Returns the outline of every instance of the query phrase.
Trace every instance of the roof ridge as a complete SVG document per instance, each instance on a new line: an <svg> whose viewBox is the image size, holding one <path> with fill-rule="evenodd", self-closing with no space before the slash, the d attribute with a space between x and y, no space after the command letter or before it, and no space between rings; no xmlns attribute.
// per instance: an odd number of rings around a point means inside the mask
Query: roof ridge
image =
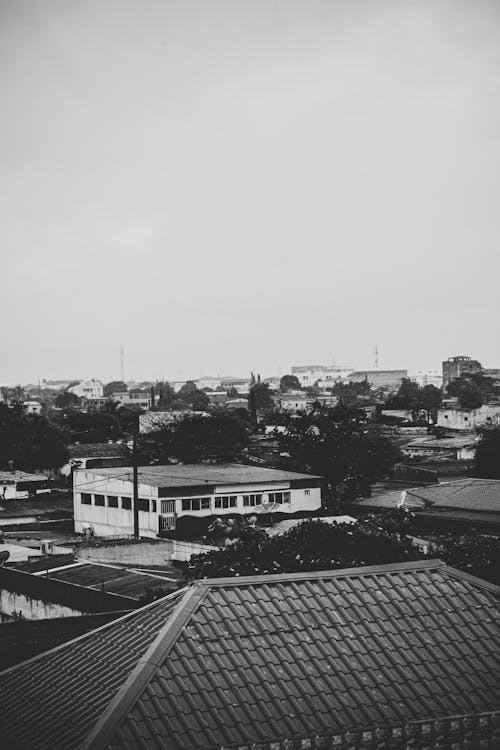
<svg viewBox="0 0 500 750"><path fill-rule="evenodd" d="M446 567L446 563L437 558L376 565L372 566L361 566L348 568L319 571L284 573L274 573L270 574L200 579L193 582L195 587L232 586L238 587L244 585L276 583L297 580L302 580L349 577L393 573L418 570L419 569L425 570Z"/></svg>
<svg viewBox="0 0 500 750"><path fill-rule="evenodd" d="M165 624L160 630L150 646L119 689L81 745L81 750L104 750L114 731L123 717L140 697L149 680L177 640L184 626L208 593L208 589L202 591L198 586L187 587L184 595Z"/></svg>

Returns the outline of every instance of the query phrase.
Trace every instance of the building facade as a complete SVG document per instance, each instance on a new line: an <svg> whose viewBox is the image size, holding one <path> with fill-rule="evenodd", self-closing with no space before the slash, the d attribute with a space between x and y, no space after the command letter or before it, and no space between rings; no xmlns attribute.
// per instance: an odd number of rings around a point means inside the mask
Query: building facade
<svg viewBox="0 0 500 750"><path fill-rule="evenodd" d="M330 388L336 381L349 379L349 375L352 371L351 367L313 365L308 366L294 366L291 368L292 374L296 376L302 387L310 387L315 385L317 381L327 381L331 382Z"/></svg>
<svg viewBox="0 0 500 750"><path fill-rule="evenodd" d="M477 374L481 373L482 369L481 363L467 356L460 355L449 358L442 363L443 387L444 389L454 378L465 377L473 374Z"/></svg>
<svg viewBox="0 0 500 750"><path fill-rule="evenodd" d="M141 536L155 538L175 530L178 519L184 516L200 517L249 514L276 513L292 514L303 511L317 511L321 505L321 478L317 476L251 466L235 465L170 465L139 467L139 530ZM77 469L74 473L73 492L75 532L82 533L91 526L96 536L125 536L133 534L134 526L132 468Z"/></svg>
<svg viewBox="0 0 500 750"><path fill-rule="evenodd" d="M80 398L85 398L89 399L96 398L103 398L103 385L102 381L95 379L82 380L79 384L68 389L69 392L72 393Z"/></svg>
<svg viewBox="0 0 500 750"><path fill-rule="evenodd" d="M470 431L482 426L500 426L500 404L492 405L486 404L475 410L464 410L457 408L444 408L437 411L437 426L444 427L455 430L463 430Z"/></svg>

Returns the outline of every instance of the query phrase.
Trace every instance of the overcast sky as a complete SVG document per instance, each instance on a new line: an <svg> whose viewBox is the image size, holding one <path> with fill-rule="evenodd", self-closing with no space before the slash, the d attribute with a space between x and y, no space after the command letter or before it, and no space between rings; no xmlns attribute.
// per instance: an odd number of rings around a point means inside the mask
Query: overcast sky
<svg viewBox="0 0 500 750"><path fill-rule="evenodd" d="M124 343L126 379L197 377L201 374L284 374L293 364L331 363L371 368L376 344L381 367L437 367L449 355L469 354L489 366L500 366L499 307L500 255L500 4L497 0L175 0L0 0L0 215L2 343L0 383L35 381L42 378L120 377L120 345Z"/></svg>

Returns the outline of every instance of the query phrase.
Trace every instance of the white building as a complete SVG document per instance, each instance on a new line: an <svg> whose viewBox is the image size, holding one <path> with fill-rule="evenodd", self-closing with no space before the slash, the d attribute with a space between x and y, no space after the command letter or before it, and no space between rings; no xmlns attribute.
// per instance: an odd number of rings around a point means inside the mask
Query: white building
<svg viewBox="0 0 500 750"><path fill-rule="evenodd" d="M102 381L95 379L88 379L80 382L79 384L68 389L68 391L81 398L86 398L90 399L95 398L103 398L103 385Z"/></svg>
<svg viewBox="0 0 500 750"><path fill-rule="evenodd" d="M42 405L40 402L33 400L23 402L23 407L27 415L40 415L42 412Z"/></svg>
<svg viewBox="0 0 500 750"><path fill-rule="evenodd" d="M175 530L178 519L183 516L200 517L236 514L278 513L293 514L300 511L317 511L321 505L321 478L317 476L244 465L201 465L172 465L139 467L139 530L141 536L155 538L165 531ZM74 514L75 532L80 533L91 525L96 536L120 536L133 534L133 480L132 467L78 469L74 474Z"/></svg>
<svg viewBox="0 0 500 750"><path fill-rule="evenodd" d="M313 365L311 366L295 366L291 368L292 374L296 376L302 387L307 387L314 386L317 381L327 381L330 388L337 381L346 380L352 371L352 367Z"/></svg>
<svg viewBox="0 0 500 750"><path fill-rule="evenodd" d="M144 409L149 409L151 405L151 396L150 391L127 391L115 393L111 397L113 401L121 406L135 406Z"/></svg>
<svg viewBox="0 0 500 750"><path fill-rule="evenodd" d="M410 379L417 383L419 386L424 387L427 385L433 385L438 388L442 388L443 384L443 377L442 370L438 369L418 369L408 373Z"/></svg>
<svg viewBox="0 0 500 750"><path fill-rule="evenodd" d="M486 404L475 410L464 410L457 408L445 408L438 410L437 417L437 425L439 426L457 430L473 430L478 427L485 426L500 426L500 404L494 405Z"/></svg>
<svg viewBox="0 0 500 750"><path fill-rule="evenodd" d="M32 474L22 471L16 470L14 471L0 471L0 500L14 499L18 500L36 496L37 494L50 492L51 482L46 476L39 474Z"/></svg>

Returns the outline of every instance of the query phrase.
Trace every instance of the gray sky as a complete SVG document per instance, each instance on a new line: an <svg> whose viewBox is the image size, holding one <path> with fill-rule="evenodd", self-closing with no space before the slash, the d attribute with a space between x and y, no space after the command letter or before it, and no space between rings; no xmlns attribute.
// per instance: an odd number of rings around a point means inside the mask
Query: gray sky
<svg viewBox="0 0 500 750"><path fill-rule="evenodd" d="M0 383L93 375L108 380L120 377L120 344L124 344L128 379L248 373L251 368L265 375L288 371L292 364L331 363L370 367L376 343L381 367L437 367L447 355L470 354L488 366L500 366L499 314L500 156L500 3L496 0L365 0L0 0L0 244L2 255L2 352Z"/></svg>

